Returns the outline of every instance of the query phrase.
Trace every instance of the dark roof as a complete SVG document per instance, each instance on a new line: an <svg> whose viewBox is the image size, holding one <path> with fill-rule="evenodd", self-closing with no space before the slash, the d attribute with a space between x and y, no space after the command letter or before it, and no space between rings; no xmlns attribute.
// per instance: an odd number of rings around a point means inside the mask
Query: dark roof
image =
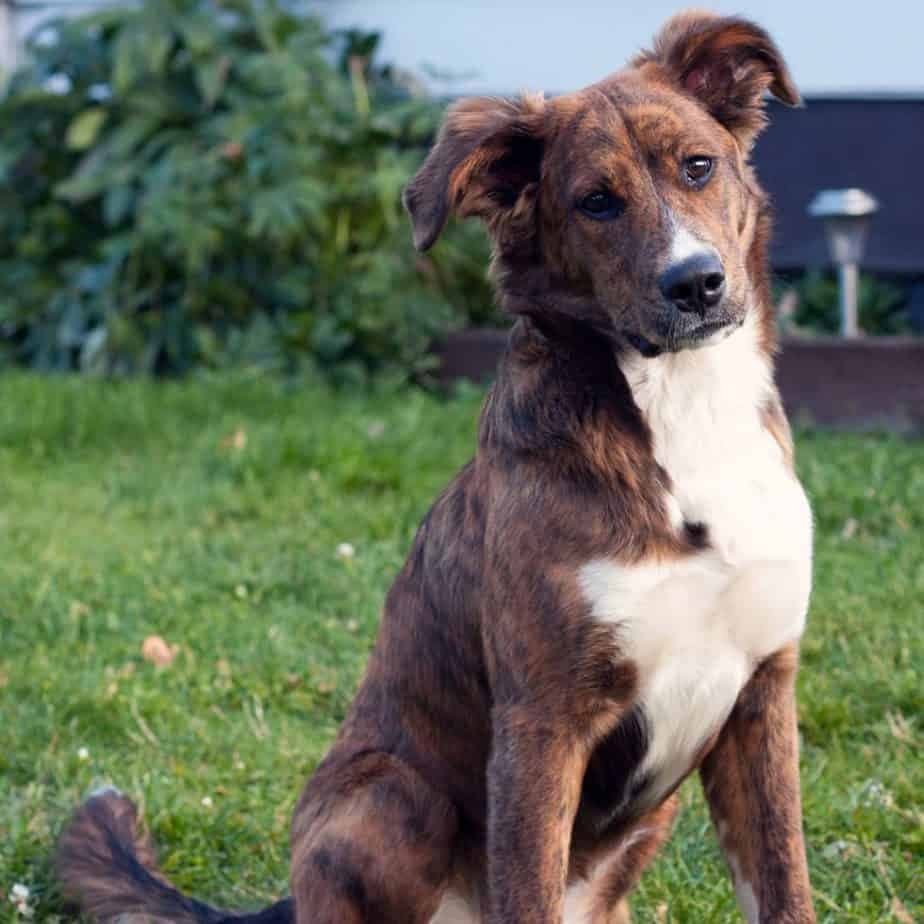
<svg viewBox="0 0 924 924"><path fill-rule="evenodd" d="M772 255L774 267L780 270L825 266L830 263L821 222L808 216L805 209L818 190L857 186L875 195L881 208L873 218L863 267L880 272L924 275L924 99L903 97L839 98L807 98L805 108L791 109L772 102L769 113L771 125L759 139L753 156L761 182L772 196L776 217Z"/></svg>

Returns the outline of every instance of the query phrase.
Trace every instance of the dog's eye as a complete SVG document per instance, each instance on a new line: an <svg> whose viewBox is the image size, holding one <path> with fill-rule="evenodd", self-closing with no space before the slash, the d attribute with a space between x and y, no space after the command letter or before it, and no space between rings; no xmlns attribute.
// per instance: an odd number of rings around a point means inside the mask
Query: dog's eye
<svg viewBox="0 0 924 924"><path fill-rule="evenodd" d="M683 168L684 179L690 186L699 187L703 186L710 177L713 171L714 164L712 158L700 155L696 155L688 158L684 161Z"/></svg>
<svg viewBox="0 0 924 924"><path fill-rule="evenodd" d="M587 216L597 220L607 220L617 218L624 211L625 203L622 199L605 190L598 190L584 197L579 203L579 209Z"/></svg>

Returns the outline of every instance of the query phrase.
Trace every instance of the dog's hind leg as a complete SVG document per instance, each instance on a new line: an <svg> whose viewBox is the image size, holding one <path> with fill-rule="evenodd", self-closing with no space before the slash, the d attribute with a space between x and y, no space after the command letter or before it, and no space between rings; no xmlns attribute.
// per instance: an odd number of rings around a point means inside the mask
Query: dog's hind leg
<svg viewBox="0 0 924 924"><path fill-rule="evenodd" d="M412 769L391 755L367 752L344 764L319 770L307 788L294 817L292 845L292 882L296 924L427 924L438 908L450 877L457 816L453 805Z"/></svg>
<svg viewBox="0 0 924 924"><path fill-rule="evenodd" d="M628 897L670 833L677 810L678 799L675 793L659 806L641 817L629 828L616 848L613 857L606 861L603 867L598 898L599 918L600 924L630 924L631 916L628 904Z"/></svg>
<svg viewBox="0 0 924 924"><path fill-rule="evenodd" d="M564 924L632 924L628 898L644 871L669 835L677 807L677 796L673 795L659 806L635 820L592 862L585 876L571 881L566 896Z"/></svg>

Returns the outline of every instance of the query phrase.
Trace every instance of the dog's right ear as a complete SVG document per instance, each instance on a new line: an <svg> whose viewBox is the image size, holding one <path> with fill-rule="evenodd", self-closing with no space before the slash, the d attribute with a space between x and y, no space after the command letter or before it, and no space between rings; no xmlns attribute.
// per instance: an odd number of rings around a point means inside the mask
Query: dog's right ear
<svg viewBox="0 0 924 924"><path fill-rule="evenodd" d="M542 129L544 104L541 97L524 97L517 100L478 98L464 100L451 106L435 144L419 171L404 190L403 201L412 221L414 246L424 252L436 241L450 213L483 218L490 226L515 212L521 199L539 180L543 147Z"/></svg>

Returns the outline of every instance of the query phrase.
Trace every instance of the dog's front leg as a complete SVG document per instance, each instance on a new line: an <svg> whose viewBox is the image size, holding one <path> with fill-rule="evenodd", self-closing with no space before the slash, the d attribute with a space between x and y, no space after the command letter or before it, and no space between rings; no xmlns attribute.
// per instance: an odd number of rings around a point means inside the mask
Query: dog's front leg
<svg viewBox="0 0 924 924"><path fill-rule="evenodd" d="M702 764L701 771L706 797L733 877L739 902L750 924L811 924L815 923L802 830L795 691L795 678L798 656L795 644L774 655L758 668L741 694L716 744Z"/></svg>
<svg viewBox="0 0 924 924"><path fill-rule="evenodd" d="M520 706L495 709L492 752L488 768L488 924L561 924L571 833L589 753L586 738L576 734L574 724L556 718L547 709Z"/></svg>

